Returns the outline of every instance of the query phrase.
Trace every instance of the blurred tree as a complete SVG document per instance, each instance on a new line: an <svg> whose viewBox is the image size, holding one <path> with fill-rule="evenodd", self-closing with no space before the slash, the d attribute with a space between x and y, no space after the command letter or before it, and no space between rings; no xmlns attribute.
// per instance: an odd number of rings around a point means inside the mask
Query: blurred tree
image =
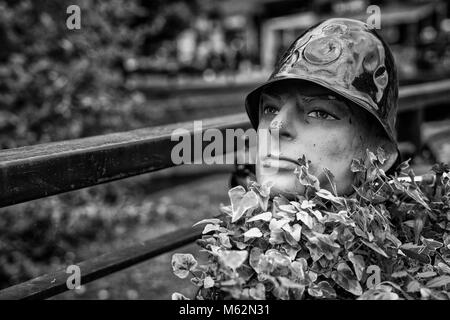
<svg viewBox="0 0 450 320"><path fill-rule="evenodd" d="M139 55L150 39L152 51L166 41L171 39L188 24L195 7L195 1L166 1L158 0L146 2L144 7L139 0L44 0L40 1L24 0L7 0L0 3L0 39L2 46L0 53L0 148L8 148L38 143L86 136L112 131L125 130L144 125L138 117L133 118L131 112L136 103L142 103L142 98L136 99L124 87L126 73L125 65ZM66 27L67 7L73 3L81 7L81 30L70 30Z"/></svg>
<svg viewBox="0 0 450 320"><path fill-rule="evenodd" d="M143 50L145 54L153 54L160 46L165 41L172 40L179 35L181 30L190 27L196 16L200 13L205 11L207 7L206 1L198 0L155 0L149 1L141 0L142 4L147 10L147 14L138 20L138 23L147 23L149 27L145 39Z"/></svg>

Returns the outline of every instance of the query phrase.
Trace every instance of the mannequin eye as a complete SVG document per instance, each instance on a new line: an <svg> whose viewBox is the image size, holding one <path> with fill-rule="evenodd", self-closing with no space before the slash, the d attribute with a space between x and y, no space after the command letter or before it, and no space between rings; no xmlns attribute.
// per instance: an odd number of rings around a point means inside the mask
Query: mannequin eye
<svg viewBox="0 0 450 320"><path fill-rule="evenodd" d="M314 118L322 120L339 120L338 118L325 111L321 110L316 110L308 113L308 116Z"/></svg>
<svg viewBox="0 0 450 320"><path fill-rule="evenodd" d="M263 107L263 114L277 114L279 110L277 108L273 106L268 105Z"/></svg>

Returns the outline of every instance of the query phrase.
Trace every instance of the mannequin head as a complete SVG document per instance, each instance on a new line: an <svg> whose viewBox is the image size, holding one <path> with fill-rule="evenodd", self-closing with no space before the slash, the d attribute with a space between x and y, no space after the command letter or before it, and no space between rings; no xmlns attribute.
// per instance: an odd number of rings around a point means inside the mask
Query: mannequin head
<svg viewBox="0 0 450 320"><path fill-rule="evenodd" d="M272 192L284 195L291 199L294 195L304 193L305 187L301 185L294 173L295 168L299 166L298 159L304 156L311 162L309 172L318 177L322 187L327 188L327 180L323 172L324 168L329 169L335 177L338 194L351 194L355 175L350 169L353 158L362 159L366 158L366 148L374 151L381 146L386 152L388 158L381 168L386 171L394 164L398 156L396 147L386 135L383 129L376 119L364 109L345 99L330 90L311 82L299 80L286 80L273 83L265 87L260 96L258 131L266 130L273 139L278 139L278 150L274 150L262 145L267 142L263 139L258 140L258 154L256 162L256 172L258 183L273 183Z"/></svg>

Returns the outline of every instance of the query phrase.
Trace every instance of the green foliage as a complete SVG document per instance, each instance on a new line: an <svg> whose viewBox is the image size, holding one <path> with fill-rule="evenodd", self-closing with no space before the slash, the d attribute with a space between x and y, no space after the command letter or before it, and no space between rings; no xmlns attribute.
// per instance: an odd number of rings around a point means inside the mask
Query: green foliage
<svg viewBox="0 0 450 320"><path fill-rule="evenodd" d="M320 188L315 177L308 172L308 162L304 161L297 175L300 182L307 187L306 195L298 195L294 202L280 196L269 199L270 188L252 182L247 189L236 187L229 191L231 205L222 207L221 220L203 221L206 225L203 238L197 242L209 256L209 262L191 269L193 280L199 287L196 299L418 299L450 299L450 184L448 167L442 164L432 167L436 174L436 182L433 187L415 182L414 175L407 162L401 164L401 173L389 178L379 166L386 158L381 148L377 153L366 152L370 163L366 166L362 160L355 160L351 169L362 176L369 175L375 179L362 179L351 196L338 196L335 191L334 179L330 171L325 170L333 192ZM208 285L203 284L208 277ZM181 298L175 294L174 299Z"/></svg>

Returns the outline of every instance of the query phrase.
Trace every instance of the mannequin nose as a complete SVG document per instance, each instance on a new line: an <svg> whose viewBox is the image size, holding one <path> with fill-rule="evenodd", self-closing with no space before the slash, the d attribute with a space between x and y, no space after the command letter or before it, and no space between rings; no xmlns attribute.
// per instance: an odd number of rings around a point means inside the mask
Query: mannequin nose
<svg viewBox="0 0 450 320"><path fill-rule="evenodd" d="M274 130L280 130L283 126L283 121L281 120L277 120L275 117L275 120L274 118L270 124L270 128L269 129L273 131Z"/></svg>
<svg viewBox="0 0 450 320"><path fill-rule="evenodd" d="M275 117L271 120L269 127L269 132L274 135L278 135L281 138L294 138L294 133L291 125L292 117L291 110L287 107L288 108L283 107Z"/></svg>

